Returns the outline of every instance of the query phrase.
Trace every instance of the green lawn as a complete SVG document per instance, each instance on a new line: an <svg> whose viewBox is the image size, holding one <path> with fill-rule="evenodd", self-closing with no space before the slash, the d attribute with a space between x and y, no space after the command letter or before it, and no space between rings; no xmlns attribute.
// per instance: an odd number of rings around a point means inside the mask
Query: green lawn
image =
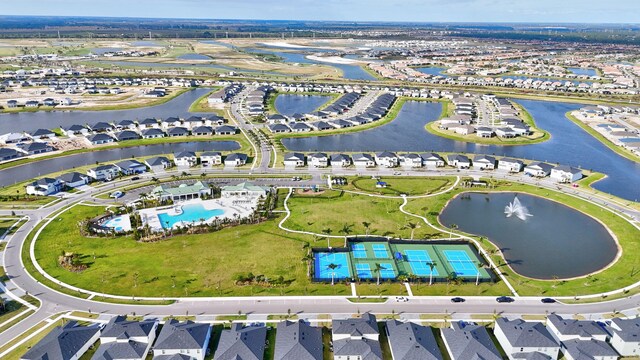
<svg viewBox="0 0 640 360"><path fill-rule="evenodd" d="M297 193L289 199L288 206L292 213L290 217L283 225L294 230L303 230L323 234L327 228L331 230L331 235L346 235L342 230L346 225L350 230L347 235L363 235L368 234L372 235L389 236L409 238L412 230L406 227L410 223L417 223L417 219L398 211L403 200L397 199L377 198L333 190L327 190L320 194L302 195ZM414 230L414 239L422 238L435 232L431 227L422 226ZM333 246L339 246L345 242L341 239L336 239L332 241ZM370 228L366 228L364 223L368 223Z"/></svg>
<svg viewBox="0 0 640 360"><path fill-rule="evenodd" d="M402 194L411 195L420 195L431 194L443 190L452 185L455 181L455 177L418 177L414 178L408 177L383 177L378 180L367 177L349 178L349 185L341 188L345 189L368 192L377 194L398 196ZM378 181L387 183L386 187L382 188L375 187Z"/></svg>

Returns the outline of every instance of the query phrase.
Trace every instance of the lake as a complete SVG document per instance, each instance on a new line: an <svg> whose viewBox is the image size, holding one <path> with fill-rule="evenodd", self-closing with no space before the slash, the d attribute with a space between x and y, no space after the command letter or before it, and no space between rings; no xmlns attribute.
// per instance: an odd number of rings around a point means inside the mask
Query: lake
<svg viewBox="0 0 640 360"><path fill-rule="evenodd" d="M279 113L286 116L290 116L296 113L305 114L310 113L330 100L332 96L324 95L305 95L279 94L275 100L275 107L278 112Z"/></svg>
<svg viewBox="0 0 640 360"><path fill-rule="evenodd" d="M569 67L571 68L567 68L567 70L578 76L582 75L591 76L597 76L597 72L595 69L589 68L585 68Z"/></svg>
<svg viewBox="0 0 640 360"><path fill-rule="evenodd" d="M530 112L538 126L550 132L551 138L547 141L539 144L511 146L485 145L456 141L428 133L424 128L427 123L437 120L441 111L441 104L436 102L412 101L406 102L395 120L387 124L371 129L358 132L337 135L293 138L282 138L283 145L289 150L306 152L319 151L341 152L378 151L429 151L478 153L529 159L564 164L605 173L608 177L591 185L597 189L630 200L640 199L640 165L617 154L565 117L565 113L579 108L584 105L531 100L516 100Z"/></svg>
<svg viewBox="0 0 640 360"><path fill-rule="evenodd" d="M188 54L183 54L177 57L177 59L186 60L212 60L212 58L206 55L195 53L186 53Z"/></svg>
<svg viewBox="0 0 640 360"><path fill-rule="evenodd" d="M533 214L524 221L514 216L508 217L504 214L505 207L514 200L516 193L477 193L469 192L452 199L440 214L440 221L445 227L455 223L461 231L486 237L501 249L508 264L520 275L539 279L568 278L586 275L604 268L614 260L618 250L615 241L604 226L596 220L570 207L539 197L520 193L516 195L522 204Z"/></svg>
<svg viewBox="0 0 640 360"><path fill-rule="evenodd" d="M418 67L413 69L415 69L415 70L425 74L436 76L450 77L450 75L442 73L448 69L441 67Z"/></svg>
<svg viewBox="0 0 640 360"><path fill-rule="evenodd" d="M208 151L231 151L241 149L239 143L235 141L207 141L187 142L170 143L101 150L42 160L36 162L9 168L1 170L0 182L0 186L7 186L51 173L67 170L72 171L73 168L110 161L163 154L170 154L181 151L191 151L195 152Z"/></svg>

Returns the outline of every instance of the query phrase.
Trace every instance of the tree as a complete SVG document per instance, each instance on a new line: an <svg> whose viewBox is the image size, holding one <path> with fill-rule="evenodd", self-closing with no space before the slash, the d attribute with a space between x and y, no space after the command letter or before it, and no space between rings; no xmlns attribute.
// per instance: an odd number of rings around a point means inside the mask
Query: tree
<svg viewBox="0 0 640 360"><path fill-rule="evenodd" d="M451 240L453 236L453 232L451 232L459 227L455 224L451 224L449 227L450 231L450 238Z"/></svg>
<svg viewBox="0 0 640 360"><path fill-rule="evenodd" d="M322 233L326 235L327 243L327 248L331 248L330 241L330 234L332 233L332 229L328 228L326 228L322 230Z"/></svg>
<svg viewBox="0 0 640 360"><path fill-rule="evenodd" d="M414 233L416 229L420 227L419 224L418 224L414 222L408 222L404 227L405 229L409 229L411 230L410 235L410 239L413 240L414 238Z"/></svg>
<svg viewBox="0 0 640 360"><path fill-rule="evenodd" d="M338 265L334 263L330 263L330 264L326 266L331 270L331 283L332 287L334 285L334 281L335 269L338 268Z"/></svg>
<svg viewBox="0 0 640 360"><path fill-rule="evenodd" d="M427 266L428 265L430 269L429 280L429 285L432 285L432 279L433 271L436 266L436 263L433 261L429 261L431 262L427 262Z"/></svg>
<svg viewBox="0 0 640 360"><path fill-rule="evenodd" d="M368 237L369 233L369 228L370 230L371 223L364 221L363 220L362 224L365 229L365 233Z"/></svg>
<svg viewBox="0 0 640 360"><path fill-rule="evenodd" d="M138 284L138 280L139 274L140 273L136 272L133 274L134 284L134 288L136 288Z"/></svg>
<svg viewBox="0 0 640 360"><path fill-rule="evenodd" d="M379 263L375 263L373 272L376 273L377 279L377 284L379 287L380 283L380 280L381 270L385 269Z"/></svg>
<svg viewBox="0 0 640 360"><path fill-rule="evenodd" d="M307 266L307 277L310 277L311 265L311 260L312 262L314 258L312 254L311 253L307 253L306 256L305 254L301 260L304 264L305 262Z"/></svg>
<svg viewBox="0 0 640 360"><path fill-rule="evenodd" d="M352 231L352 225L347 224L345 223L340 231L344 236L345 238L345 247L347 246L347 242L348 236Z"/></svg>
<svg viewBox="0 0 640 360"><path fill-rule="evenodd" d="M140 193L139 195L139 199L143 202L142 203L143 208L146 207L146 201L149 197L147 193Z"/></svg>

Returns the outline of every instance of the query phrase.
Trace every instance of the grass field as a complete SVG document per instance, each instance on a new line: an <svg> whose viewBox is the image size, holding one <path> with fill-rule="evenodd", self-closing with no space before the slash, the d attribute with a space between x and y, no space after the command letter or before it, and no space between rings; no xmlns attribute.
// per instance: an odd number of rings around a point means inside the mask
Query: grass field
<svg viewBox="0 0 640 360"><path fill-rule="evenodd" d="M363 191L373 193L384 195L391 195L398 196L402 194L411 195L420 195L431 194L446 189L454 183L455 178L451 177L421 177L417 178L405 177L383 177L378 180L367 177L348 178L349 184L339 188L347 190ZM375 187L379 181L387 183L386 187L382 188Z"/></svg>

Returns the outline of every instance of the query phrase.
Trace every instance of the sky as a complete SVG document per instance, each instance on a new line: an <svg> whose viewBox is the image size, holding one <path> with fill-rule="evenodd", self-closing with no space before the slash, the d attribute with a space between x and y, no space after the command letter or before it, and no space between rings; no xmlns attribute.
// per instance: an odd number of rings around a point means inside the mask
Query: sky
<svg viewBox="0 0 640 360"><path fill-rule="evenodd" d="M226 19L301 20L376 21L436 22L524 22L579 23L640 23L640 0L3 0L2 15L97 16Z"/></svg>

